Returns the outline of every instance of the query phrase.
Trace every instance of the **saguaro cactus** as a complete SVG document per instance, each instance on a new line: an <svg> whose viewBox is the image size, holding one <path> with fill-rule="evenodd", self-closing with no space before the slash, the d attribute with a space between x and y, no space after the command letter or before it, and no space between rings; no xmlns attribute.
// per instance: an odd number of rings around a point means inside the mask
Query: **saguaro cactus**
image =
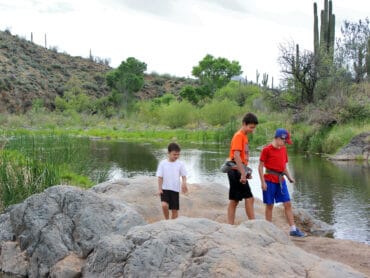
<svg viewBox="0 0 370 278"><path fill-rule="evenodd" d="M320 52L322 51L327 54L333 59L333 54L335 38L335 16L333 13L333 6L332 1L325 0L324 5L324 10L321 10L321 16L320 35L319 32L318 21L317 6L317 2L314 3L314 52L316 57L319 57Z"/></svg>
<svg viewBox="0 0 370 278"><path fill-rule="evenodd" d="M367 78L370 82L370 38L368 38L367 45L366 60L366 68Z"/></svg>
<svg viewBox="0 0 370 278"><path fill-rule="evenodd" d="M263 73L262 82L263 87L267 87L268 86L268 82L269 76L267 73Z"/></svg>

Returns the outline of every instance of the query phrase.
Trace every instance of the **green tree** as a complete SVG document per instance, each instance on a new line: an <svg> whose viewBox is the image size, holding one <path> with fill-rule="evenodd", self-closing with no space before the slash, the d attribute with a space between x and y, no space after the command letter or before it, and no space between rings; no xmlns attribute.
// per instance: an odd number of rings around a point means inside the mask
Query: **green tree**
<svg viewBox="0 0 370 278"><path fill-rule="evenodd" d="M342 67L348 68L354 79L358 83L364 80L368 70L367 67L366 56L368 55L370 46L368 42L370 38L370 22L368 18L364 20L359 20L358 23L345 20L341 29L342 38L338 39L337 44L338 51L337 52L337 60Z"/></svg>
<svg viewBox="0 0 370 278"><path fill-rule="evenodd" d="M315 56L313 52L307 51L300 52L297 44L295 47L293 41L287 45L280 44L280 52L279 61L282 68L281 72L285 75L285 81L288 85L293 82L294 86L294 93L299 95L298 101L303 104L308 103L312 103L315 101L314 96L314 91L316 83L318 78L316 73L315 60Z"/></svg>
<svg viewBox="0 0 370 278"><path fill-rule="evenodd" d="M192 71L192 75L199 78L201 85L206 86L208 89L211 96L218 89L226 85L231 79L234 76L241 75L242 71L238 61L231 61L231 62L227 59L222 57L216 58L209 54L207 54L199 63L197 66L193 67Z"/></svg>
<svg viewBox="0 0 370 278"><path fill-rule="evenodd" d="M112 90L112 99L115 104L119 105L123 102L125 112L127 113L128 104L134 98L134 93L138 91L143 87L144 83L144 73L147 69L147 65L133 57L129 57L126 61L121 62L120 66L116 69L109 71L106 77L107 84Z"/></svg>
<svg viewBox="0 0 370 278"><path fill-rule="evenodd" d="M180 97L188 101L192 104L195 105L199 104L200 101L206 99L207 97L211 97L210 92L207 86L193 87L195 86L186 85L188 86L183 87L180 92Z"/></svg>

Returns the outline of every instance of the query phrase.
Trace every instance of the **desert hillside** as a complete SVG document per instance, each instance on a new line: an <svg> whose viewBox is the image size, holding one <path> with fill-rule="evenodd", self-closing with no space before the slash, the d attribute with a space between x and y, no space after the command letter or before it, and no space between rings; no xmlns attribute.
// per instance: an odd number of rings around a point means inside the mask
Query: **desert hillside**
<svg viewBox="0 0 370 278"><path fill-rule="evenodd" d="M101 59L76 57L71 56L65 53L59 53L55 47L50 49L43 47L25 39L11 34L9 31L0 31L0 112L21 113L25 112L32 108L32 103L36 100L42 99L46 108L50 110L54 110L54 102L57 95L62 96L66 90L66 84L71 80L77 80L86 95L98 98L110 94L109 90L105 82L105 74L112 69L107 63ZM167 75L147 74L145 77L145 83L143 89L137 93L137 98L149 98L162 95L167 92L177 94L184 85L194 83L194 80Z"/></svg>

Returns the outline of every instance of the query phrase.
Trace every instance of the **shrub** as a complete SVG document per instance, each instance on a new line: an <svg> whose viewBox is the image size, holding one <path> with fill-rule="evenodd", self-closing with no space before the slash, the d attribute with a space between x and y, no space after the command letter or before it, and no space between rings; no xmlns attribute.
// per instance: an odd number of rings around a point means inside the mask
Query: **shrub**
<svg viewBox="0 0 370 278"><path fill-rule="evenodd" d="M192 122L195 118L196 112L196 108L189 103L185 101L181 101L183 102L173 102L166 106L163 106L162 109L160 116L161 118L161 122L171 128L175 128L182 127Z"/></svg>
<svg viewBox="0 0 370 278"><path fill-rule="evenodd" d="M151 101L145 101L141 102L136 102L137 117L141 122L154 123L158 123L158 122L160 118L160 105L155 102Z"/></svg>
<svg viewBox="0 0 370 278"><path fill-rule="evenodd" d="M216 91L214 98L217 99L222 100L226 98L236 103L240 106L245 106L243 105L247 104L252 107L253 101L254 99L260 96L261 96L261 90L257 85L245 84L241 83L237 81L232 81L227 84L228 85Z"/></svg>
<svg viewBox="0 0 370 278"><path fill-rule="evenodd" d="M225 100L214 100L210 103L205 105L201 110L201 114L204 121L212 125L223 125L229 122L234 119L239 113L240 109L234 102L227 99L223 99Z"/></svg>

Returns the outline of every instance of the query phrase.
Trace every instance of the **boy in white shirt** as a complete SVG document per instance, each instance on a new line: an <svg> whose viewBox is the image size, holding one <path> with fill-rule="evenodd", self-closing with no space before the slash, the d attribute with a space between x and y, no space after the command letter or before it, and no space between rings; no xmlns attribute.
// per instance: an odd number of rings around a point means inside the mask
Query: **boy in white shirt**
<svg viewBox="0 0 370 278"><path fill-rule="evenodd" d="M178 217L179 203L180 181L181 176L181 189L182 193L186 193L188 191L187 187L186 182L187 171L183 162L178 160L181 150L180 146L176 143L170 143L168 146L168 158L160 162L157 169L156 175L158 178L158 193L160 196L162 209L165 219L169 219L169 210L171 210L171 219L174 219Z"/></svg>

